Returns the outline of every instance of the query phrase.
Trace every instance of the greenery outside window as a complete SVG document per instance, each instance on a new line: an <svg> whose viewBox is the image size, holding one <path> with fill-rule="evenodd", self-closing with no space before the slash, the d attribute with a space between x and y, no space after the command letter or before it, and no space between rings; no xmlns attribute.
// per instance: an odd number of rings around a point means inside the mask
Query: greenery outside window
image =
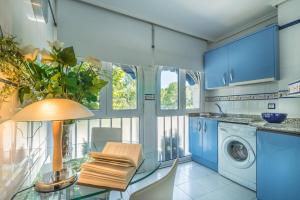
<svg viewBox="0 0 300 200"><path fill-rule="evenodd" d="M201 103L201 76L200 72L195 71L176 68L175 67L159 66L157 76L157 111L159 116L174 115L184 115L190 112L199 112Z"/></svg>
<svg viewBox="0 0 300 200"><path fill-rule="evenodd" d="M99 117L111 118L116 117L138 117L142 114L143 100L143 83L142 85L143 77L143 71L141 67L133 65L120 64L108 62L102 62L103 69L105 69L107 80L108 78L108 83L104 90L101 91L100 98L100 110L94 110L95 115Z"/></svg>
<svg viewBox="0 0 300 200"><path fill-rule="evenodd" d="M160 74L160 109L163 110L177 110L178 108L178 87L179 83L178 82L179 78L178 73L178 69L163 69Z"/></svg>
<svg viewBox="0 0 300 200"><path fill-rule="evenodd" d="M112 71L112 109L115 110L128 110L137 109L137 71L135 66L125 65L121 65L113 64Z"/></svg>

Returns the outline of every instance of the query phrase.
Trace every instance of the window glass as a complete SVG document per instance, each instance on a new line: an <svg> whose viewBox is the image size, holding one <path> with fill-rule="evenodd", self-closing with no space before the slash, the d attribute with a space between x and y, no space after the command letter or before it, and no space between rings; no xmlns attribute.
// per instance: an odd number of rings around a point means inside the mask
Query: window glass
<svg viewBox="0 0 300 200"><path fill-rule="evenodd" d="M178 70L174 70L163 70L161 71L160 82L160 109L165 110L171 110L178 109Z"/></svg>
<svg viewBox="0 0 300 200"><path fill-rule="evenodd" d="M112 75L112 106L113 110L126 110L137 109L137 70L135 66L125 65L119 65L113 64Z"/></svg>
<svg viewBox="0 0 300 200"><path fill-rule="evenodd" d="M200 74L197 72L187 72L186 75L185 87L186 101L186 109L198 109L200 105Z"/></svg>

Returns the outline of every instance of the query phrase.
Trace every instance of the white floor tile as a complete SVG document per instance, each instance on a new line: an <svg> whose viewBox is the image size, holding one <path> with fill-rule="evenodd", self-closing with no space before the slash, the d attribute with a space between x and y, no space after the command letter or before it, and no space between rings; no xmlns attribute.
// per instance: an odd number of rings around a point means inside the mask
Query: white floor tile
<svg viewBox="0 0 300 200"><path fill-rule="evenodd" d="M194 180L197 179L201 179L202 177L214 174L217 174L214 171L197 164L196 165L192 165L187 167L180 168L179 167L177 172L180 176L180 174L183 174Z"/></svg>
<svg viewBox="0 0 300 200"><path fill-rule="evenodd" d="M178 185L179 188L190 196L194 199L196 199L209 193L214 191L218 189L222 189L222 188L226 187L226 184L214 175L209 175L207 176L203 176L202 178L198 179L191 180L185 183Z"/></svg>
<svg viewBox="0 0 300 200"><path fill-rule="evenodd" d="M194 162L189 162L187 163L179 164L176 176L173 196L173 200L256 200L256 193L233 182L223 177L214 171L209 169ZM137 183L129 187L125 194L123 199L128 199L131 193L152 183L158 180L167 174L171 167L165 168L159 170L155 173L144 180ZM115 199L119 194L113 194L111 199Z"/></svg>
<svg viewBox="0 0 300 200"><path fill-rule="evenodd" d="M244 187L237 184L233 184L226 187L226 189L228 192L233 194L234 199L239 200L243 199L248 200L252 200L256 198L256 196L255 192L252 191Z"/></svg>
<svg viewBox="0 0 300 200"><path fill-rule="evenodd" d="M173 200L192 200L190 197L176 186L174 187L173 196Z"/></svg>

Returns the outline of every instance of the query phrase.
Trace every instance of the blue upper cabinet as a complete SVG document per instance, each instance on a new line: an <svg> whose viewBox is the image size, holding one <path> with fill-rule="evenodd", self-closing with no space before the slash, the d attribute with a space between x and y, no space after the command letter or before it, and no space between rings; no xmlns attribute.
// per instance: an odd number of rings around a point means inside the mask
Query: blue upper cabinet
<svg viewBox="0 0 300 200"><path fill-rule="evenodd" d="M234 42L229 45L229 77L230 85L233 85L241 83L252 83L270 81L277 79L278 73L277 74L278 64L278 35L278 27L274 25L249 36L243 38Z"/></svg>
<svg viewBox="0 0 300 200"><path fill-rule="evenodd" d="M257 196L258 200L300 200L300 191L299 187L300 177L300 137L298 136L275 133L270 132L258 131L257 134Z"/></svg>
<svg viewBox="0 0 300 200"><path fill-rule="evenodd" d="M279 78L278 67L278 25L272 25L252 34L232 42L224 46L209 51L204 54L205 89L212 89L229 85L238 85L272 81Z"/></svg>
<svg viewBox="0 0 300 200"><path fill-rule="evenodd" d="M228 85L228 50L227 46L223 46L225 47L218 48L211 51L205 53L204 57L205 85L206 89L210 89L214 88L223 87Z"/></svg>

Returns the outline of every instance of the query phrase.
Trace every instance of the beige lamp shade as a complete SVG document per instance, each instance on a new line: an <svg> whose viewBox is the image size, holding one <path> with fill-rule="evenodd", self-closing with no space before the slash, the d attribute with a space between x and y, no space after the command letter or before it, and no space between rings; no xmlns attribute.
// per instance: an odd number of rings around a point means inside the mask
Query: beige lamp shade
<svg viewBox="0 0 300 200"><path fill-rule="evenodd" d="M80 119L90 117L94 115L92 112L82 105L74 101L66 99L46 99L31 104L25 107L14 115L11 120L20 121L55 121L73 119Z"/></svg>

